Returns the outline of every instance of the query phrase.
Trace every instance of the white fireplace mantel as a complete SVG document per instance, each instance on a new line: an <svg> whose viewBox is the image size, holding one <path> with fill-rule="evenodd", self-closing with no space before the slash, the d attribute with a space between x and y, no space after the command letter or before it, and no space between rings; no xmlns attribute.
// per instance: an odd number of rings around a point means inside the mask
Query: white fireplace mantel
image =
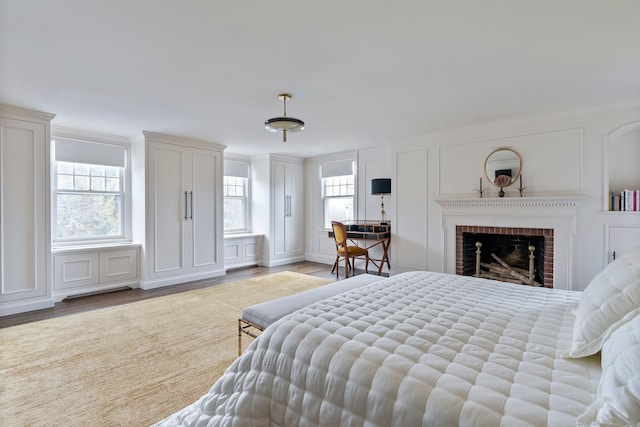
<svg viewBox="0 0 640 427"><path fill-rule="evenodd" d="M565 289L572 289L573 253L573 237L575 233L575 227L577 208L584 198L583 196L556 196L552 197L530 197L454 199L450 198L435 200L442 208L442 221L444 236L445 271L455 274L456 258L456 226L510 227L521 228L549 228L554 230L554 288Z"/></svg>
<svg viewBox="0 0 640 427"><path fill-rule="evenodd" d="M539 212L546 215L550 214L555 215L568 215L575 216L577 206L583 201L584 197L580 196L561 197L556 196L552 197L525 197L493 198L468 198L460 199L446 198L435 200L442 208L443 214L447 214L466 213L470 210L474 210L480 213L493 213L504 214L514 210L525 210L529 213Z"/></svg>

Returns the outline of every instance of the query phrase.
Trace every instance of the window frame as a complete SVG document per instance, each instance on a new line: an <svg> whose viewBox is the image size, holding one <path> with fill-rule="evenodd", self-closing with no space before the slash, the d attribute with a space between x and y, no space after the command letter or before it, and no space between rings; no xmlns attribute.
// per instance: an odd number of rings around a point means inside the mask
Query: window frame
<svg viewBox="0 0 640 427"><path fill-rule="evenodd" d="M131 188L131 144L127 138L107 135L88 134L84 132L65 129L52 131L51 158L50 162L51 166L51 208L50 212L52 248L61 248L77 246L96 246L123 243L132 243L132 224L131 207L132 203ZM58 190L58 160L55 155L56 139L64 139L82 143L110 145L124 150L124 166L119 168L120 191L115 191L108 190L100 191L66 189ZM81 193L106 195L115 194L121 196L120 207L120 234L112 236L99 236L68 238L59 238L57 229L58 219L58 194L83 194ZM68 163L81 163L83 162L69 162L65 160L59 160ZM106 165L94 164L94 166L104 166ZM91 163L83 163L91 167Z"/></svg>
<svg viewBox="0 0 640 427"><path fill-rule="evenodd" d="M331 230L330 221L337 219L328 218L327 207L328 201L332 199L351 199L353 208L352 213L352 218L342 220L357 220L357 195L358 191L357 180L357 159L351 157L328 160L320 163L320 185L322 212L321 221L321 230ZM325 192L326 187L324 179L345 177L346 176L352 177L353 183L348 183L345 185L353 185L353 194L342 194L331 196L327 196ZM351 163L351 175L334 175L343 169L346 163ZM325 173L325 168L330 171ZM329 220L329 224L325 223Z"/></svg>
<svg viewBox="0 0 640 427"><path fill-rule="evenodd" d="M245 208L244 211L244 219L245 227L241 229L227 229L224 225L224 210L223 213L223 227L224 235L233 235L251 233L251 163L249 160L236 158L227 158L224 159L225 167L225 172L223 172L223 210L226 198L233 199L243 199ZM244 191L245 193L244 197L234 196L229 196L225 195L227 187L226 182L227 177L241 178L245 179ZM238 176L244 173L234 173L226 174L228 167L231 163L237 163L242 164L242 170L246 165L246 176Z"/></svg>

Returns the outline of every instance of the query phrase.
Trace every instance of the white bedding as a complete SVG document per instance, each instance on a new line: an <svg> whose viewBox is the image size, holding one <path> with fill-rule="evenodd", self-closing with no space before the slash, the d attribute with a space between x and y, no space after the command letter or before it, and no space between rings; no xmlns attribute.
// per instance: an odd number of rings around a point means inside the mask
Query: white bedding
<svg viewBox="0 0 640 427"><path fill-rule="evenodd" d="M575 318L573 311L581 297L579 292L538 288L439 273L411 272L394 276L308 306L272 324L226 372L202 398L163 421L162 426L188 425L209 426L479 426L571 426L593 401L601 372L599 356L567 360L561 356L569 347Z"/></svg>

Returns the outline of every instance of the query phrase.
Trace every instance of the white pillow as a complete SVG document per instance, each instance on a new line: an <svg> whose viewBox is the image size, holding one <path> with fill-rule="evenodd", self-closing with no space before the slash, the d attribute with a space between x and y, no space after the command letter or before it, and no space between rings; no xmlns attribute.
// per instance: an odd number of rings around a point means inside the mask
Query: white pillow
<svg viewBox="0 0 640 427"><path fill-rule="evenodd" d="M566 354L567 357L580 357L592 355L601 350L603 342L620 325L634 318L640 311L640 246L608 264L599 274L597 274L585 289L582 295L577 309L571 348Z"/></svg>
<svg viewBox="0 0 640 427"><path fill-rule="evenodd" d="M640 315L631 321L619 327L603 345L601 362L603 370L598 389L597 399L578 419L578 426L640 426Z"/></svg>

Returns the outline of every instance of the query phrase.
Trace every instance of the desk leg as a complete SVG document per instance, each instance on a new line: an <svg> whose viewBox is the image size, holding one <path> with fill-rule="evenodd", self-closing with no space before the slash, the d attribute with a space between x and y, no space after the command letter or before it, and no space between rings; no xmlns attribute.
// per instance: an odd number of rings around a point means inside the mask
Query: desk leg
<svg viewBox="0 0 640 427"><path fill-rule="evenodd" d="M383 250L383 254L381 259L378 274L379 276L385 263L385 261L390 271L391 268L389 259L388 255L388 251L390 246L390 240L384 240L380 243L382 243Z"/></svg>

